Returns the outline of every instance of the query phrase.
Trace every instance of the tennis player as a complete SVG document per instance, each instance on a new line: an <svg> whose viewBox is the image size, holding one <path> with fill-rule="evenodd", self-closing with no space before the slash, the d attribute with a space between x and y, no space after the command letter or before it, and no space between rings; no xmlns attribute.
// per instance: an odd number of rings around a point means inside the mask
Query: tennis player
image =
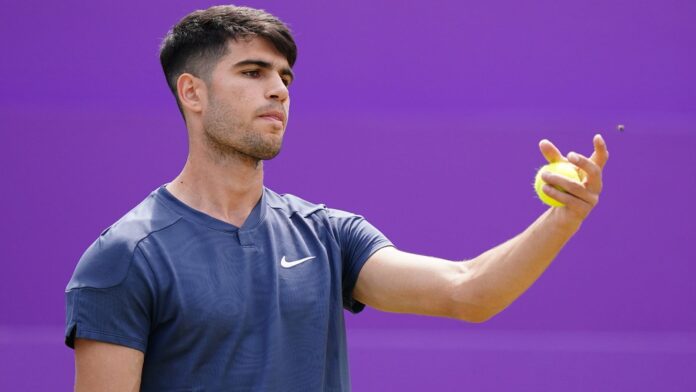
<svg viewBox="0 0 696 392"><path fill-rule="evenodd" d="M594 137L594 153L589 158L573 152L564 157L549 141L541 141L540 148L547 161L569 160L586 174L582 184L551 173L543 178L566 193L548 185L545 192L567 206L549 209L519 235L469 261L453 261L402 252L362 216L274 192L263 185L263 162L279 154L288 118L296 45L286 25L265 11L242 7L218 6L188 14L164 38L159 54L165 77L186 123L189 140L189 156L180 174L148 195L141 203L104 231L82 256L66 289L66 344L75 349L77 391L350 391L343 308L357 314L367 305L383 311L447 317L479 324L506 308L540 276L597 203L602 187L602 169L609 156L601 136Z"/></svg>

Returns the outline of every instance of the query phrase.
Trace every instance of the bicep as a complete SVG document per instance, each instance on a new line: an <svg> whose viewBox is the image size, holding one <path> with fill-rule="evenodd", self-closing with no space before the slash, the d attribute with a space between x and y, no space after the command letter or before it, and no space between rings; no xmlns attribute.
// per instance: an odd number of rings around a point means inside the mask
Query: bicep
<svg viewBox="0 0 696 392"><path fill-rule="evenodd" d="M76 371L75 392L97 391L139 391L144 355L141 351L118 345L86 339L75 339L75 367Z"/></svg>
<svg viewBox="0 0 696 392"><path fill-rule="evenodd" d="M359 301L367 305L380 310L391 312L450 317L458 317L457 288L461 286L466 276L463 263L403 252L393 247L386 247L376 252L370 257L361 270L353 292L353 297Z"/></svg>

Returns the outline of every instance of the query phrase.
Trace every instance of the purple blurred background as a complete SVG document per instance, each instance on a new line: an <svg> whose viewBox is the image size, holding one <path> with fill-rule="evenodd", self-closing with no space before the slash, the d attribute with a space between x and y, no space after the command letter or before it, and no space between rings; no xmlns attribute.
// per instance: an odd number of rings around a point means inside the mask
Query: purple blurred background
<svg viewBox="0 0 696 392"><path fill-rule="evenodd" d="M696 23L696 3L687 1L522 2L509 0L470 3L451 0L436 2L396 2L250 1L245 4L270 11L291 25L300 48L290 121L281 155L266 164L266 187L362 214L403 250L452 259L471 258L520 232L544 210L530 187L536 169L544 163L536 144L547 137L563 150L590 154L592 134L602 131L611 152L602 200L583 227L541 279L513 305L488 323L473 325L451 320L382 313L369 309L357 316L347 315L352 378L355 391L405 390L544 391L696 390L696 257L691 243L696 235ZM0 23L2 41L0 113L3 153L0 157L2 172L0 252L4 282L0 287L0 391L69 391L74 371L72 351L63 346L64 288L81 254L99 233L156 188L176 176L186 159L186 131L162 76L157 54L159 42L169 28L185 14L214 3L185 1L58 2L28 1L3 4Z"/></svg>

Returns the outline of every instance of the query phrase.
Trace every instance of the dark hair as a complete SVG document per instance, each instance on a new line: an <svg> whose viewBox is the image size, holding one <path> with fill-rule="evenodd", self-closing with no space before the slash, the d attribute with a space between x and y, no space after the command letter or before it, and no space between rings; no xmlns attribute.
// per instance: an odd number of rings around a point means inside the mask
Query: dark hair
<svg viewBox="0 0 696 392"><path fill-rule="evenodd" d="M288 27L274 16L262 10L228 5L211 7L207 9L194 11L183 18L168 32L160 47L160 60L168 86L174 95L180 111L183 116L183 111L177 95L177 79L183 73L189 73L207 81L214 66L220 58L227 54L227 41L255 37L260 37L269 41L286 59L292 68L297 58L297 48Z"/></svg>

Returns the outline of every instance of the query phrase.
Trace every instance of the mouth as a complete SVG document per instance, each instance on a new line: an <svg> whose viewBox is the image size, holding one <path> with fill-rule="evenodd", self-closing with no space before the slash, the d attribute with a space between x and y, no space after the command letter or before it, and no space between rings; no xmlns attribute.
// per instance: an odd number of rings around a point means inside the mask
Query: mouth
<svg viewBox="0 0 696 392"><path fill-rule="evenodd" d="M259 117L270 121L274 121L282 123L284 123L285 119L285 114L283 113L284 112L272 110L274 111L269 111L261 114Z"/></svg>

